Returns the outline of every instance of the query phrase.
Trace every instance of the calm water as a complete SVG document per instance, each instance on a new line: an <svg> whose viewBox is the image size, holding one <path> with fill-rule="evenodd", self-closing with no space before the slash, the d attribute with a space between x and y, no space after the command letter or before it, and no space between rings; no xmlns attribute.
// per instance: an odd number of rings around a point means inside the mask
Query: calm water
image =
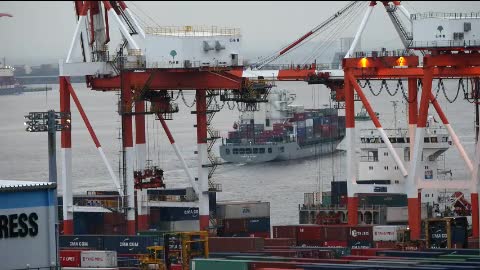
<svg viewBox="0 0 480 270"><path fill-rule="evenodd" d="M218 167L214 177L222 186L224 191L218 194L218 200L262 200L271 202L271 216L272 224L298 223L298 204L303 202L303 193L330 189L328 183L334 177L338 180L345 180L345 152L338 152L334 155L317 158L256 164L229 164ZM46 93L27 93L16 96L0 96L0 147L2 154L0 161L0 179L6 179L44 181L48 180L47 133L27 133L24 128L24 115L33 111L59 110L58 85L51 85L54 89ZM72 101L73 184L75 193L80 193L90 190L113 190L114 188L107 171ZM118 97L114 92L99 92L88 90L84 84L73 84L78 96L115 171L118 171L120 144L118 137L120 125L120 116L116 113ZM159 123L150 116L147 119L149 159L164 169L167 187L181 187L189 184ZM462 99L463 93L454 104L448 103L440 90L439 100L451 123L471 157L473 159L474 141L474 106ZM168 124L190 168L196 167L196 149L195 116L179 97L177 101L181 110ZM305 105L306 108L319 108L328 103L330 91L323 86L310 86L302 82L277 82L277 88L290 90L298 95L296 103ZM369 91L365 90L375 110L380 113L380 119L385 128L393 128L394 113L391 101L398 100L397 121L405 124L405 104L400 90L393 98L385 90L376 98ZM225 106L221 112L217 113L213 121L213 126L225 135L239 115L237 108L230 110ZM467 179L466 167L453 146L446 154L445 163L447 168L452 168L454 178ZM448 97L455 96L457 89L457 81L446 83ZM357 135L360 128L374 128L370 122L357 122ZM194 97L192 91L185 94L186 102L190 105ZM58 173L60 177L61 158L58 148L57 162L59 167ZM395 82L390 82L391 92L395 90ZM60 135L57 134L57 147L60 148ZM356 111L360 111L360 104L357 103ZM214 147L218 154L218 146Z"/></svg>

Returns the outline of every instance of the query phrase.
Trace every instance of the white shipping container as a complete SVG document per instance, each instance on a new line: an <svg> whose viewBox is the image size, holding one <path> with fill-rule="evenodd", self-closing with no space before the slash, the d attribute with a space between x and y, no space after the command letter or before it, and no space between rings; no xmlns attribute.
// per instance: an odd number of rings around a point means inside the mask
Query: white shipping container
<svg viewBox="0 0 480 270"><path fill-rule="evenodd" d="M100 267L106 268L117 267L117 255L116 251L82 251L81 254L81 264L82 268L87 267L102 268Z"/></svg>
<svg viewBox="0 0 480 270"><path fill-rule="evenodd" d="M387 207L386 219L387 223L400 222L408 222L408 208L409 207L406 206L402 207ZM422 205L421 210L421 218L423 219L427 218L427 209L426 205Z"/></svg>
<svg viewBox="0 0 480 270"><path fill-rule="evenodd" d="M217 202L217 214L218 218L229 219L254 218L265 217L270 217L270 203L268 202Z"/></svg>
<svg viewBox="0 0 480 270"><path fill-rule="evenodd" d="M386 225L382 226L373 226L373 241L395 241L397 240L397 236L398 230L403 229L407 228L406 227L405 225L394 225L388 226L390 225Z"/></svg>
<svg viewBox="0 0 480 270"><path fill-rule="evenodd" d="M313 119L306 119L306 127L312 127L313 125Z"/></svg>

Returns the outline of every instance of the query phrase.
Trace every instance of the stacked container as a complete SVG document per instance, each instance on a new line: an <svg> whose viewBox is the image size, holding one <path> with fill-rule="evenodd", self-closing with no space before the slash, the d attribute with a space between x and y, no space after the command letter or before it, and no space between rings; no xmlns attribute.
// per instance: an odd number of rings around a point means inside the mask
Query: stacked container
<svg viewBox="0 0 480 270"><path fill-rule="evenodd" d="M270 206L269 202L262 202L258 201L250 202L245 202L240 201L236 202L217 202L217 214L218 224L221 225L218 231L218 235L227 237L234 236L255 236L268 238L270 235Z"/></svg>

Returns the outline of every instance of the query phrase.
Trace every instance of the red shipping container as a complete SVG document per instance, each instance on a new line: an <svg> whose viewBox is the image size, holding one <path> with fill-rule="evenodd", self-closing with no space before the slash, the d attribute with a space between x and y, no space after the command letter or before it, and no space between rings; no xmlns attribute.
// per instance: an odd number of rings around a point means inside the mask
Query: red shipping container
<svg viewBox="0 0 480 270"><path fill-rule="evenodd" d="M344 241L346 242L348 239L349 230L349 226L339 225L325 225L323 226L324 230L324 240L327 241L339 241L343 242Z"/></svg>
<svg viewBox="0 0 480 270"><path fill-rule="evenodd" d="M173 264L170 266L170 270L181 270L183 269L181 264Z"/></svg>
<svg viewBox="0 0 480 270"><path fill-rule="evenodd" d="M265 239L265 246L274 247L280 247L295 246L296 244L296 242L294 238L272 238L270 239Z"/></svg>
<svg viewBox="0 0 480 270"><path fill-rule="evenodd" d="M81 254L82 250L60 250L59 254L60 266L63 267L80 267L81 265Z"/></svg>
<svg viewBox="0 0 480 270"><path fill-rule="evenodd" d="M224 219L223 221L225 234L226 233L232 233L247 232L247 224L246 219Z"/></svg>
<svg viewBox="0 0 480 270"><path fill-rule="evenodd" d="M283 226L274 226L272 227L273 233L273 238L290 238L297 239L297 230L295 225L285 225Z"/></svg>
<svg viewBox="0 0 480 270"><path fill-rule="evenodd" d="M259 237L267 239L270 238L270 232L252 232L254 233L250 233L250 237Z"/></svg>
<svg viewBox="0 0 480 270"><path fill-rule="evenodd" d="M374 248L384 248L395 249L397 247L396 242L392 241L375 241L373 245Z"/></svg>
<svg viewBox="0 0 480 270"><path fill-rule="evenodd" d="M298 226L297 227L297 244L299 244L298 242L302 240L323 240L324 238L324 231L322 226L318 225L300 225Z"/></svg>
<svg viewBox="0 0 480 270"><path fill-rule="evenodd" d="M209 252L233 252L256 251L260 251L264 249L264 239L257 237L209 237Z"/></svg>
<svg viewBox="0 0 480 270"><path fill-rule="evenodd" d="M324 247L346 247L348 246L348 242L346 241L330 240L332 241L324 241L323 244Z"/></svg>
<svg viewBox="0 0 480 270"><path fill-rule="evenodd" d="M348 240L353 241L373 241L373 227L371 226L350 226L349 231Z"/></svg>

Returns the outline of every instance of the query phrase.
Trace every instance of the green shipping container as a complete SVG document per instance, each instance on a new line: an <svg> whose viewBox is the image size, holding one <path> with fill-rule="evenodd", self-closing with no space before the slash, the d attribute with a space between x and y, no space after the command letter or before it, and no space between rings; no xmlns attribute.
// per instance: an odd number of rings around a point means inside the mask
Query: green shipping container
<svg viewBox="0 0 480 270"><path fill-rule="evenodd" d="M250 261L244 260L235 260L213 259L193 259L191 263L191 270L248 270Z"/></svg>
<svg viewBox="0 0 480 270"><path fill-rule="evenodd" d="M331 195L323 195L322 198L322 205L327 206L331 205L332 201L332 199Z"/></svg>

